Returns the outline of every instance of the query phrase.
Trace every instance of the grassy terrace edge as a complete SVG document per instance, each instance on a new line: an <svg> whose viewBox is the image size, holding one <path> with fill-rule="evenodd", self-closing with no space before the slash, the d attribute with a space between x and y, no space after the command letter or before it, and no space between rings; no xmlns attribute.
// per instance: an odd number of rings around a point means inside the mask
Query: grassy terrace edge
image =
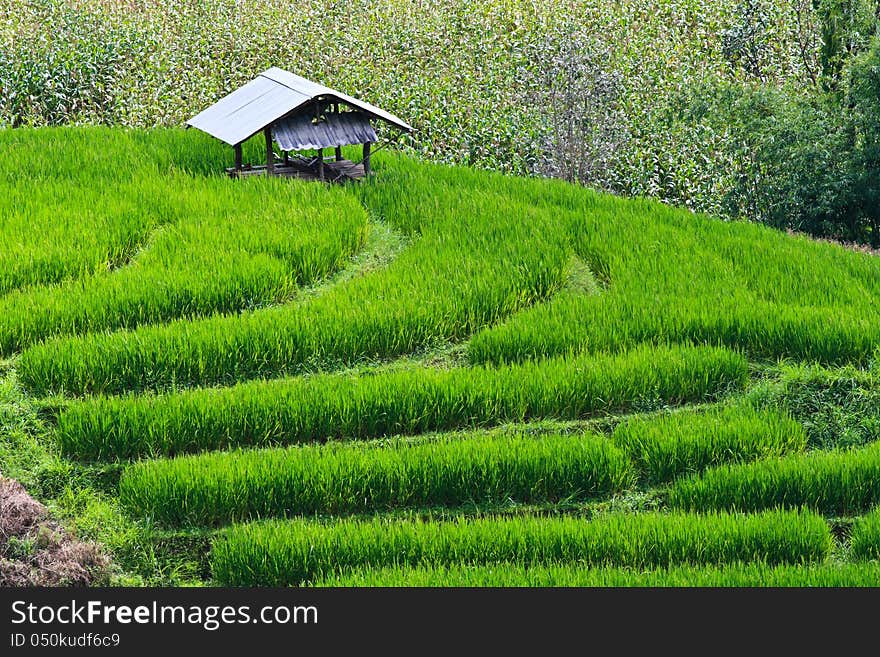
<svg viewBox="0 0 880 657"><path fill-rule="evenodd" d="M778 507L807 507L829 515L849 515L862 513L880 503L880 443L873 443L864 448L811 452L761 460L753 463L716 466L699 475L678 480L669 491L667 501L670 507L689 510L728 509L747 511Z"/></svg>
<svg viewBox="0 0 880 657"><path fill-rule="evenodd" d="M622 409L644 401L674 403L701 401L745 385L749 378L748 363L742 356L725 348L670 346L666 347L639 347L622 354L549 360L495 368L482 367L441 370L430 368L390 370L362 376L334 374L242 384L228 388L196 390L159 396L93 398L72 403L60 415L58 427L61 446L65 454L82 459L122 459L251 446L304 443L343 438L363 438L490 425L546 417L576 419Z"/></svg>
<svg viewBox="0 0 880 657"><path fill-rule="evenodd" d="M124 469L119 488L121 502L134 514L151 517L166 525L207 526L272 517L343 515L381 511L470 505L579 503L615 495L634 488L639 471L646 481L655 483L724 462L739 462L804 450L806 438L800 425L778 412L756 410L747 405L737 404L700 410L681 409L649 417L637 416L618 425L611 437L593 433L519 432L513 424L497 429L375 441L351 441L280 448L229 451L138 461ZM657 477L657 464L672 464L661 472L670 476Z"/></svg>
<svg viewBox="0 0 880 657"><path fill-rule="evenodd" d="M644 343L726 345L758 358L794 358L829 363L866 362L880 342L880 260L746 222L726 222L642 199L620 199L558 181L520 178L419 162L405 156L382 154L376 160L377 179L368 184L342 190L411 241L392 265L302 304L264 308L240 315L47 340L24 351L18 364L20 380L34 393L110 394L198 385L226 385L247 380L356 366L365 361L386 360L466 339L469 364L507 364L536 358L625 350ZM566 277L579 267L603 283L601 290L566 290ZM201 151L172 131L161 138L175 144L184 162L191 162ZM211 156L198 164L210 168Z"/></svg>
<svg viewBox="0 0 880 657"><path fill-rule="evenodd" d="M330 524L302 521L274 521L233 526L213 543L211 558L213 576L219 584L233 586L287 586L313 582L333 572L362 567L410 566L515 562L529 565L560 562L638 567L759 561L771 564L820 562L829 556L833 542L828 525L820 515L805 511L770 511L752 515L716 513L702 515L675 513L609 514L587 521L577 518L460 519L446 522L367 520L340 520Z"/></svg>
<svg viewBox="0 0 880 657"><path fill-rule="evenodd" d="M553 565L535 564L525 565L508 563L475 566L461 565L446 567L387 567L374 570L363 568L341 573L333 573L317 581L313 586L322 587L867 587L874 588L880 580L880 563L844 563L822 562L817 564L795 565L789 564L769 565L765 563L737 563L718 566L677 566L647 570L562 564Z"/></svg>
<svg viewBox="0 0 880 657"><path fill-rule="evenodd" d="M171 525L211 525L281 516L366 513L390 509L442 506L455 507L468 503L545 503L586 500L621 492L634 483L635 473L628 457L604 437L590 434L577 436L555 434L538 437L518 435L492 435L477 437L446 436L426 441L401 441L379 446L349 443L266 450L235 451L138 462L125 470L120 483L120 500L134 514L148 516Z"/></svg>

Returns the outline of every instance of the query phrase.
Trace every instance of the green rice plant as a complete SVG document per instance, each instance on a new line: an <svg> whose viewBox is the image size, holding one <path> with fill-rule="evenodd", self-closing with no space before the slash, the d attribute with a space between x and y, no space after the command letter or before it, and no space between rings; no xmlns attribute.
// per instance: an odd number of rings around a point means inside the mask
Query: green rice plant
<svg viewBox="0 0 880 657"><path fill-rule="evenodd" d="M849 366L832 369L814 365L788 364L781 368L777 376L767 378L749 390L747 397L750 403L759 408L781 409L800 423L806 430L809 447L815 449L851 448L861 446L880 440L880 373Z"/></svg>
<svg viewBox="0 0 880 657"><path fill-rule="evenodd" d="M859 514L880 503L880 445L875 444L858 450L818 452L767 459L748 464L716 466L699 476L681 479L674 483L668 493L668 503L673 507L695 510L728 509L747 511L775 507L807 507L829 515L846 515Z"/></svg>
<svg viewBox="0 0 880 657"><path fill-rule="evenodd" d="M481 331L469 343L469 357L472 363L500 363L579 350L612 349L642 341L685 340L734 346L763 357L786 357L831 362L866 361L880 339L880 260L867 254L856 254L838 246L787 235L759 225L741 222L724 223L646 201L591 197L571 191L567 198L559 193L550 201L567 210L582 209L565 216L575 251L610 283L604 294L591 296L564 294Z"/></svg>
<svg viewBox="0 0 880 657"><path fill-rule="evenodd" d="M413 568L389 567L378 569L365 568L327 575L314 584L320 587L652 587L876 587L880 577L880 564L825 563L798 565L785 564L771 565L759 562L730 564L721 566L679 566L649 570L601 567L595 568L569 564L544 565L508 563L471 566L424 566Z"/></svg>
<svg viewBox="0 0 880 657"><path fill-rule="evenodd" d="M237 451L140 462L125 469L119 486L121 500L134 514L151 517L167 524L211 525L273 516L358 513L404 507L457 506L467 503L552 502L587 499L620 492L634 483L632 466L625 454L604 437L555 435L540 437L504 435L473 437L448 436L422 442L398 441L381 446L352 443L265 450Z"/></svg>
<svg viewBox="0 0 880 657"><path fill-rule="evenodd" d="M25 350L19 364L19 376L33 391L118 392L186 384L226 383L354 363L367 358L391 357L465 338L478 329L551 295L562 286L571 257L567 234L556 229L556 214L507 196L497 189L471 189L464 194L461 184L446 183L431 170L405 160L393 170L389 167L381 182L361 186L357 192L370 210L411 238L408 248L386 267L354 279L303 302L261 309L236 315L142 327L132 330L55 339Z"/></svg>
<svg viewBox="0 0 880 657"><path fill-rule="evenodd" d="M464 368L445 370L426 367L387 370L365 375L331 374L241 384L228 388L203 389L156 396L92 398L70 404L59 417L58 434L64 453L83 459L111 459L150 455L168 455L233 447L299 443L341 438L364 438L491 425L534 418L576 419L620 409L645 401L675 403L708 399L730 388L741 387L748 379L748 363L739 355L723 349L687 347L647 347L616 355L552 360L495 368Z"/></svg>
<svg viewBox="0 0 880 657"><path fill-rule="evenodd" d="M617 426L612 439L632 457L648 481L653 484L669 481L681 475L691 474L724 462L738 462L802 451L807 443L803 427L786 416L774 411L757 411L750 406L741 404L736 406L717 407L704 412L683 411L647 418L634 418Z"/></svg>
<svg viewBox="0 0 880 657"><path fill-rule="evenodd" d="M371 212L410 238L410 245L390 264L305 301L234 315L50 340L25 350L18 365L20 379L34 392L110 393L188 385L220 384L354 365L366 359L390 358L469 338L468 357L472 364L500 364L571 353L617 351L639 344L680 342L732 346L762 357L789 357L830 362L867 360L880 340L880 260L746 223L726 223L647 201L618 199L556 181L524 179L421 163L402 156L376 157L377 180L343 192L358 197ZM598 295L564 287L572 259L583 261L604 286Z"/></svg>
<svg viewBox="0 0 880 657"><path fill-rule="evenodd" d="M3 222L0 232L0 294L28 286L52 284L123 266L146 242L152 231L176 220L175 203L200 182L184 174L206 161L216 160L223 153L218 143L207 136L168 130L128 131L89 127L59 129L0 130L0 212Z"/></svg>
<svg viewBox="0 0 880 657"><path fill-rule="evenodd" d="M49 189L64 188L57 198L48 198L47 191L26 176L15 184L23 193L34 187L37 199L48 201L40 205L32 198L19 204L17 194L7 200L6 217L10 224L0 231L0 264L8 257L21 264L5 273L35 283L0 296L0 354L8 354L49 336L135 326L176 318L242 310L286 299L298 286L310 284L336 270L364 243L368 216L357 200L337 189L280 180L233 180L219 176L195 178L168 165L166 170L132 171L132 178L114 183L113 190L88 185L93 172L81 171L81 179L54 181ZM106 158L119 157L134 144L125 132L94 131L107 137L102 146ZM27 131L30 149L38 152L74 131ZM43 271L39 254L52 254L65 249L54 273ZM34 258L16 248L23 235L33 243L24 247ZM204 140L190 137L185 144L195 150ZM111 244L88 243L102 233ZM76 258L93 258L77 265ZM30 261L32 269L22 269Z"/></svg>
<svg viewBox="0 0 880 657"><path fill-rule="evenodd" d="M806 511L771 511L755 515L611 514L588 521L572 517L495 519L463 519L445 522L371 520L365 521L343 520L328 524L304 521L272 522L233 526L213 543L211 555L212 574L217 584L231 586L282 586L314 582L335 572L351 569L414 566L483 565L510 561L529 566L560 562L585 565L609 565L639 568L677 564L717 564L741 561L762 561L770 564L819 562L827 557L833 544L828 526L820 516Z"/></svg>
<svg viewBox="0 0 880 657"><path fill-rule="evenodd" d="M852 558L856 560L880 560L880 509L875 509L869 513L856 519L853 525L850 537L850 553Z"/></svg>

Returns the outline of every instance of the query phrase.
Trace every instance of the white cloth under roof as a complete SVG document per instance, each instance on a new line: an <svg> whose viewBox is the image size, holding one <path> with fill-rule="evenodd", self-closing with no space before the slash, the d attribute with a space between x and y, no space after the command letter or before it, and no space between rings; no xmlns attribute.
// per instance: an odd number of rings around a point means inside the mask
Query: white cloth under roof
<svg viewBox="0 0 880 657"><path fill-rule="evenodd" d="M357 112L344 112L340 113L327 113L319 121L308 115L298 115L288 118L273 125L273 137L283 151L296 151L310 149L316 149L370 142L376 142L378 138L367 115Z"/></svg>

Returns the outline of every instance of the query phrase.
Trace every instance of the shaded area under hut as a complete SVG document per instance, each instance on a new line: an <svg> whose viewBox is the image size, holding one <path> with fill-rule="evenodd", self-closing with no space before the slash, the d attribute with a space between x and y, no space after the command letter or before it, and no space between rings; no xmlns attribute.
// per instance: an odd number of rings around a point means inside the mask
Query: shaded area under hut
<svg viewBox="0 0 880 657"><path fill-rule="evenodd" d="M236 165L226 170L231 176L278 175L334 182L363 178L370 174L371 147L378 139L372 121L380 120L403 132L412 132L412 127L397 117L375 106L274 66L223 98L188 121L187 125L208 133L233 147ZM250 165L242 163L242 143L261 132L265 135L266 157L265 164ZM362 144L362 161L354 162L343 158L342 146ZM325 156L326 149L334 149L329 160ZM302 151L316 151L315 155L302 155ZM274 146L277 142L281 156L275 154Z"/></svg>

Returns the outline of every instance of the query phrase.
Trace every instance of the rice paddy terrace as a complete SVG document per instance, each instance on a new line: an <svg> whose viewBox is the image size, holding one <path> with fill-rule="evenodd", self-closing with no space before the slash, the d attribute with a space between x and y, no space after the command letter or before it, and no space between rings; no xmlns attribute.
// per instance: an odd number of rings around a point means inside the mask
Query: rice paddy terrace
<svg viewBox="0 0 880 657"><path fill-rule="evenodd" d="M340 188L273 178L230 180L222 174L228 152L193 132L67 128L0 131L0 470L20 480L78 535L102 542L114 558L118 583L256 585L875 585L880 575L880 408L880 259L746 223L726 223L652 202L619 199L567 184L433 165L384 152L374 158L375 180Z"/></svg>

